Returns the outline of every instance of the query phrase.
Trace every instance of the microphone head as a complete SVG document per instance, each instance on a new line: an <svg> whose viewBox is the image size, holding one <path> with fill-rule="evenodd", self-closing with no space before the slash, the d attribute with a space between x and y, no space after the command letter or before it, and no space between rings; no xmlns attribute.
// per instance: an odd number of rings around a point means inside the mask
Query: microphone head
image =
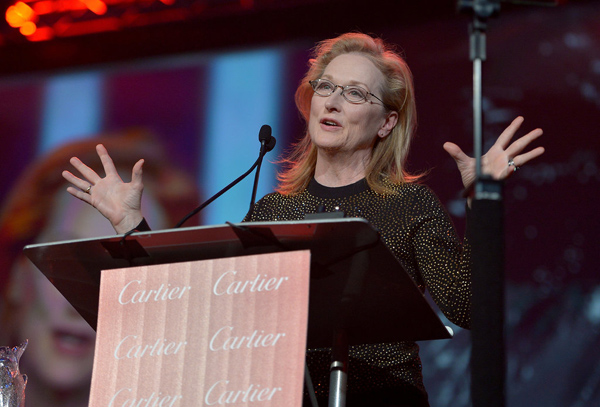
<svg viewBox="0 0 600 407"><path fill-rule="evenodd" d="M276 144L276 139L275 137L271 137L269 141L266 144L266 152L272 151Z"/></svg>
<svg viewBox="0 0 600 407"><path fill-rule="evenodd" d="M261 128L259 132L259 140L261 144L265 146L266 151L264 152L268 152L270 151L275 147L276 143L276 139L271 135L272 131L272 128L268 125L264 124Z"/></svg>
<svg viewBox="0 0 600 407"><path fill-rule="evenodd" d="M259 141L262 142L268 143L271 138L272 130L270 126L265 124L261 128L259 132Z"/></svg>

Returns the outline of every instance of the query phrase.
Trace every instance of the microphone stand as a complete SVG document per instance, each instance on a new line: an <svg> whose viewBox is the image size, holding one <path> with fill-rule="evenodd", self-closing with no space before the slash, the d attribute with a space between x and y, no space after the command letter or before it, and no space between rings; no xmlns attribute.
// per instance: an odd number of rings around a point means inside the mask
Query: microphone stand
<svg viewBox="0 0 600 407"><path fill-rule="evenodd" d="M261 139L261 146L259 156L256 163L256 169L252 192L250 205L249 209L249 213L252 213L255 203L259 178L261 169L262 161L267 152L271 151L275 146L276 142L275 138L270 136L270 133L266 139Z"/></svg>
<svg viewBox="0 0 600 407"><path fill-rule="evenodd" d="M251 213L253 209L255 204L257 191L258 181L260 175L260 171L262 163L263 158L266 153L266 146L264 141L262 141L261 144L261 148L258 160L257 169L256 169L252 192L250 205L249 209L249 213Z"/></svg>
<svg viewBox="0 0 600 407"><path fill-rule="evenodd" d="M469 1L458 0L458 10L471 14L473 18L470 27L470 58L473 63L473 122L474 152L476 163L476 176L472 206L472 216L470 228L470 238L472 245L472 291L471 314L471 397L473 407L504 407L506 402L505 385L506 366L504 336L504 247L502 182L494 180L487 174L482 174L481 166L483 125L482 92L482 64L486 57L486 41L487 19L498 14L500 9L500 1L473 0Z"/></svg>
<svg viewBox="0 0 600 407"><path fill-rule="evenodd" d="M187 220L199 212L212 202L230 189L241 181L253 171L262 159L263 155L261 154L251 167L250 169L236 179L203 203L192 211L176 224L174 228L178 228L182 226Z"/></svg>
<svg viewBox="0 0 600 407"><path fill-rule="evenodd" d="M196 208L177 223L174 228L179 228L190 218L198 213L208 205L241 181L245 178L258 166L259 168L265 155L274 148L276 141L274 137L271 137L271 128L264 124L261 128L259 135L259 139L261 142L261 146L259 156L252 166L244 173L236 179ZM253 190L251 208L253 207L257 188L258 174L257 174L254 185Z"/></svg>
<svg viewBox="0 0 600 407"><path fill-rule="evenodd" d="M476 163L476 179L474 185L469 237L472 243L472 264L471 337L472 341L471 358L471 398L473 407L504 407L506 403L505 385L506 367L504 332L504 279L503 183L492 179L488 174L483 174L481 168L483 121L482 96L482 63L486 58L486 41L487 19L499 15L500 7L500 0L458 0L458 11L470 14L473 18L470 27L470 58L473 63L473 117L474 151ZM519 5L556 6L560 3L556 0L551 3L533 0L507 0L503 2Z"/></svg>

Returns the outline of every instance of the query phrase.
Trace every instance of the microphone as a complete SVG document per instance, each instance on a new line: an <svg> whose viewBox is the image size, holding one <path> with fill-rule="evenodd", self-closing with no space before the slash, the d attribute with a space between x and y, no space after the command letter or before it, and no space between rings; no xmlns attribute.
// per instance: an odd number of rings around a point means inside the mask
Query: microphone
<svg viewBox="0 0 600 407"><path fill-rule="evenodd" d="M252 198L251 209L253 206L257 185L259 171L264 155L275 147L276 139L271 136L271 127L267 125L263 125L260 130L259 135L259 140L261 143L261 147L258 159L254 163L249 170L236 179L192 211L178 222L175 227L176 228L180 227L189 219L198 213L208 205L241 181L246 177L258 166L259 169L255 178L255 183Z"/></svg>
<svg viewBox="0 0 600 407"><path fill-rule="evenodd" d="M251 213L253 209L255 203L258 184L259 176L263 158L266 154L274 148L276 143L276 139L271 135L272 131L271 127L268 125L263 125L259 132L259 140L261 144L261 148L258 160L257 159L258 163L255 175L249 210L249 213Z"/></svg>
<svg viewBox="0 0 600 407"><path fill-rule="evenodd" d="M259 133L259 140L261 143L261 150L264 146L266 148L266 152L272 151L276 144L276 139L271 135L272 131L271 127L268 125L263 125L260 130Z"/></svg>

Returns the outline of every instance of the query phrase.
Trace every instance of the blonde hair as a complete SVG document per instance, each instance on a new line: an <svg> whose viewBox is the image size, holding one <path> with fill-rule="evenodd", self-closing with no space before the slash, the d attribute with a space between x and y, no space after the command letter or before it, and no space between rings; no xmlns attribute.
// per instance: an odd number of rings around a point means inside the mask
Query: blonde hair
<svg viewBox="0 0 600 407"><path fill-rule="evenodd" d="M382 72L384 79L382 98L387 110L398 112L398 122L387 137L377 140L366 170L366 179L371 189L380 193L394 193L384 182L385 177L394 184L414 181L417 177L408 174L404 168L411 141L416 125L416 110L412 74L404 59L382 40L362 33L347 33L338 37L320 42L313 50L313 57L309 62L309 68L296 91L295 96L296 104L307 126L307 130L303 138L293 146L288 157L282 160L285 168L278 174L279 186L277 191L283 194L297 194L304 190L314 175L317 157L317 148L312 144L308 129L308 124L313 90L309 82L320 78L331 61L338 56L349 53L358 53L366 57Z"/></svg>

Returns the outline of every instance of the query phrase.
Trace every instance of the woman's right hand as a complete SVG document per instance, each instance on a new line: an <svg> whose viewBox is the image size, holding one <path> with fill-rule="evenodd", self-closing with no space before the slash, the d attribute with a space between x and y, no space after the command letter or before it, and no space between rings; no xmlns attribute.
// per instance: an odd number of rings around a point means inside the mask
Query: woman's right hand
<svg viewBox="0 0 600 407"><path fill-rule="evenodd" d="M106 175L103 179L97 173L75 157L71 158L70 163L80 172L82 179L67 171L63 171L62 175L71 185L66 189L70 194L91 205L110 221L116 232L120 234L126 233L134 228L142 221L141 202L143 189L142 176L142 167L145 160L141 159L132 168L132 180L128 183L123 182L117 171L113 162L105 147L100 143L96 148Z"/></svg>

